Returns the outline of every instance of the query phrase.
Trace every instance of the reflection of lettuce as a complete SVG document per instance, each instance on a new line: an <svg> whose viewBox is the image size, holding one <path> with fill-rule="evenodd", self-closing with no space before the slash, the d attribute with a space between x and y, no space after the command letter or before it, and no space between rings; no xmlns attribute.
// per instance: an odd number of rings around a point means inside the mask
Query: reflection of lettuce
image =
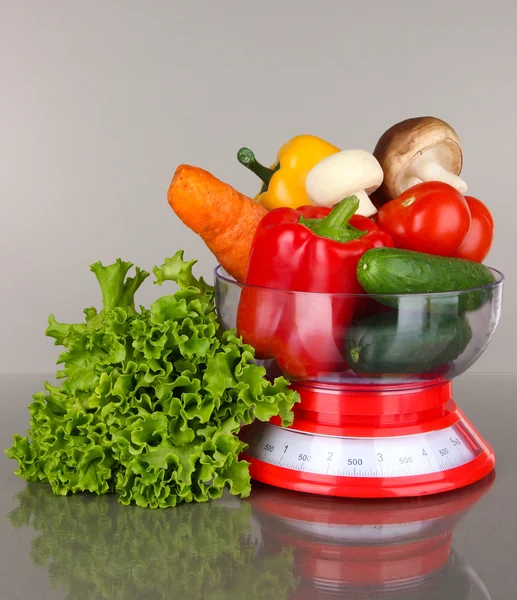
<svg viewBox="0 0 517 600"><path fill-rule="evenodd" d="M60 388L45 383L46 392L36 393L30 406L31 428L27 437L14 436L15 443L7 455L19 462L18 475L29 481L48 481L56 495L86 491L102 494L115 491L122 503L154 507L169 507L181 502L203 501L220 497L226 486L232 494L245 496L249 493L250 481L247 462L237 460L244 446L236 436L241 424L250 423L254 417L264 421L279 413L285 423L292 420L291 408L297 397L283 377L269 383L264 377L265 369L252 363L254 352L237 337L234 330L223 330L216 317L213 288L191 274L194 261L185 262L181 251L154 271L159 284L171 279L181 287L175 294L161 297L147 309L135 310L134 294L149 274L136 268L135 277L126 277L132 264L120 260L106 267L99 263L91 265L102 289L103 310L85 309L85 323L71 325L58 323L51 315L47 334L66 349L58 359L65 368L57 375L65 380Z"/></svg>
<svg viewBox="0 0 517 600"><path fill-rule="evenodd" d="M286 550L276 556L258 557L250 534L251 512L248 503L242 502L235 508L227 508L219 502L179 506L173 511L152 511L136 507L128 509L119 506L109 494L99 498L83 495L57 499L46 485L29 484L17 497L20 505L8 516L15 528L30 525L37 534L32 543L31 556L36 564L47 567L52 584L64 586L69 600L158 600L171 598L185 600L261 599L287 600L295 585L292 554Z"/></svg>

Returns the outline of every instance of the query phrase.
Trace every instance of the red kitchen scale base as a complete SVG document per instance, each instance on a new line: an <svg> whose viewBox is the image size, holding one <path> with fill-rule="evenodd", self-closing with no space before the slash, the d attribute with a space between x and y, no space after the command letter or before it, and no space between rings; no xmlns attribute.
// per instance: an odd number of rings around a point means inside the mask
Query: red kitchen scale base
<svg viewBox="0 0 517 600"><path fill-rule="evenodd" d="M476 482L491 472L495 465L495 457L492 449L481 437L452 400L452 386L450 382L385 385L341 385L303 382L292 386L300 393L301 401L295 406L293 425L284 429L277 418L268 423L256 422L242 429L241 439L249 445L241 457L250 463L250 474L253 479L278 487L303 492L330 496L370 498L422 496L453 490Z"/></svg>

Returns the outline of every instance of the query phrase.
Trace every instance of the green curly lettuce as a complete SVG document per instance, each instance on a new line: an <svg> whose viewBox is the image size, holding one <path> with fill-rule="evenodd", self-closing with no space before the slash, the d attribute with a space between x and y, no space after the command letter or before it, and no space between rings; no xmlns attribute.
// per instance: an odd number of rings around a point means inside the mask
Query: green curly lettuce
<svg viewBox="0 0 517 600"><path fill-rule="evenodd" d="M134 294L150 274L137 268L134 277L126 277L133 264L119 260L106 267L99 262L91 266L102 290L103 309L87 308L83 324L61 324L51 315L46 333L65 349L57 360L63 367L56 376L63 381L59 387L45 382L43 391L34 395L30 407L30 428L26 437L14 435L14 444L7 452L8 457L18 461L19 467L15 473L29 482L48 482L56 495L88 491L97 494L116 493L123 504L134 503L143 507L171 507L180 502L201 502L220 497L226 487L232 494L244 497L250 493L249 463L238 458L245 446L237 436L240 427L256 418L265 421L278 414L285 425L292 422L292 405L299 399L283 377L270 382L265 377L265 369L254 363L254 350L240 339L234 330L223 330L216 313L213 287L193 276L192 268L196 261L185 261L181 250L154 271L157 285L172 280L180 288L173 294L160 297L148 308L135 309Z"/></svg>
<svg viewBox="0 0 517 600"><path fill-rule="evenodd" d="M30 484L17 495L17 508L7 515L14 528L29 527L36 533L31 545L31 557L34 563L47 569L53 586L63 586L68 600L163 600L173 598L184 600L218 600L227 599L288 600L297 586L297 579L293 573L293 554L287 547L275 554L263 556L253 534L251 506L246 502L236 502L234 507L223 501L178 506L174 511L153 511L136 508L129 510L117 505L112 495L94 499L89 495L77 495L66 498L55 498L47 486Z"/></svg>

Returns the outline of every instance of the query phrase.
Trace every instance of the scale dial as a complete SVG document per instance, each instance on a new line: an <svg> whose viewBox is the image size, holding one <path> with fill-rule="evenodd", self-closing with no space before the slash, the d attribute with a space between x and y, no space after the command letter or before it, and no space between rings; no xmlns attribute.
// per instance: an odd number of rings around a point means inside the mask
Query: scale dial
<svg viewBox="0 0 517 600"><path fill-rule="evenodd" d="M412 435L376 438L358 438L318 435L280 427L269 423L256 422L244 430L242 438L249 446L244 455L278 467L300 472L339 477L378 478L411 477L437 473L462 466L474 460L481 452L481 447L476 442L465 423L461 421L445 429Z"/></svg>

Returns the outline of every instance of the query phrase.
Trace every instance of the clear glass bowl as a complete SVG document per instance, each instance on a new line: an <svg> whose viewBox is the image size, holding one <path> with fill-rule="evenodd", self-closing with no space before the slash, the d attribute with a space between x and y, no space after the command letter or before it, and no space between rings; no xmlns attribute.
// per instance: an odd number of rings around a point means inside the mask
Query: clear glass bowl
<svg viewBox="0 0 517 600"><path fill-rule="evenodd" d="M219 266L215 270L216 303L219 316L225 328L235 328L244 341L255 348L257 360L266 366L270 375L283 374L292 381L300 381L358 385L420 382L424 384L452 379L469 369L487 347L500 318L504 276L492 268L496 281L488 286L461 291L444 293L385 295L300 292L239 284Z"/></svg>

